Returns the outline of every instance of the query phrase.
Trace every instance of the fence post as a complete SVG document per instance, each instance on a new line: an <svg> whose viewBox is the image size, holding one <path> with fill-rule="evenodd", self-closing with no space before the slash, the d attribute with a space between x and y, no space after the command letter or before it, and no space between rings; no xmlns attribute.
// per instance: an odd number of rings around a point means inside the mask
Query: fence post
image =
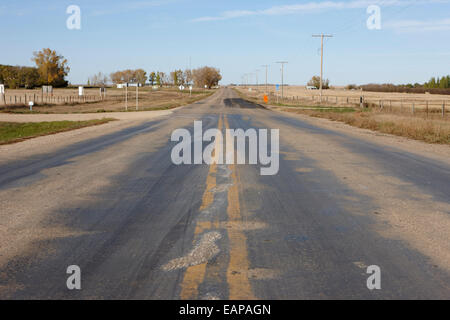
<svg viewBox="0 0 450 320"><path fill-rule="evenodd" d="M427 118L429 114L429 105L427 100L426 102L426 114Z"/></svg>
<svg viewBox="0 0 450 320"><path fill-rule="evenodd" d="M412 107L412 113L414 116L415 112L415 105L413 102Z"/></svg>
<svg viewBox="0 0 450 320"><path fill-rule="evenodd" d="M442 108L442 117L445 117L445 101L443 101Z"/></svg>

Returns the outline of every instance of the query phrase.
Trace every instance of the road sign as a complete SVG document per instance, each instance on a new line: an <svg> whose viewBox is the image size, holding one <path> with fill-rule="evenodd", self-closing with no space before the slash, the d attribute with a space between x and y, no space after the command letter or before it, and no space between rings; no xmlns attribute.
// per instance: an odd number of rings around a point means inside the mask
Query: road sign
<svg viewBox="0 0 450 320"><path fill-rule="evenodd" d="M79 86L78 90L79 88L79 96L83 96L84 92L84 87L80 86Z"/></svg>
<svg viewBox="0 0 450 320"><path fill-rule="evenodd" d="M182 85L180 85L179 88L180 91L182 91L186 88Z"/></svg>
<svg viewBox="0 0 450 320"><path fill-rule="evenodd" d="M32 101L29 102L30 111L32 111L32 107L34 106L34 102Z"/></svg>
<svg viewBox="0 0 450 320"><path fill-rule="evenodd" d="M278 83L276 86L276 91L279 91L280 87Z"/></svg>
<svg viewBox="0 0 450 320"><path fill-rule="evenodd" d="M266 95L264 95L264 102L267 103L268 103L268 96Z"/></svg>

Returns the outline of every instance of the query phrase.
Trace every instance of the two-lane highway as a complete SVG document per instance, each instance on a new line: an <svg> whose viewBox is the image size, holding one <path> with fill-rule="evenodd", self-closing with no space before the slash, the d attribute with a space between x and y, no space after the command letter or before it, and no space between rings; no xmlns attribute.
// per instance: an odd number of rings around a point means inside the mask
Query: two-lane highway
<svg viewBox="0 0 450 320"><path fill-rule="evenodd" d="M0 297L18 299L138 299L327 299L450 298L450 161L440 160L394 146L387 146L348 132L318 125L299 116L267 110L243 100L232 89L221 89L215 95L161 118L67 146L58 150L4 163L0 168ZM265 176L260 174L260 165L238 164L201 164L175 165L170 155L176 143L170 140L175 129L186 128L194 135L194 122L202 120L203 130L217 128L223 132L223 145L230 145L226 129L280 129L279 174ZM81 290L68 290L66 268L75 264L81 268ZM367 266L377 265L381 271L381 289L369 290L367 286Z"/></svg>

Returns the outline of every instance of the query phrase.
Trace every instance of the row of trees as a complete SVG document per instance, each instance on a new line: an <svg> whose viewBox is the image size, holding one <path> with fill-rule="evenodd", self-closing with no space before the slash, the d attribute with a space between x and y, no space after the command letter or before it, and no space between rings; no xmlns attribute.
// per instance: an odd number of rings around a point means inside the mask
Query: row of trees
<svg viewBox="0 0 450 320"><path fill-rule="evenodd" d="M436 78L432 77L429 82L424 83L424 87L427 88L432 88L449 89L450 87L450 75L448 75L440 78L438 77Z"/></svg>
<svg viewBox="0 0 450 320"><path fill-rule="evenodd" d="M36 67L11 66L5 65L0 65L0 83L4 84L7 88L13 89L22 87L27 88L32 88L43 85L51 85L55 87L64 87L68 85L68 83L65 79L70 70L66 59L55 51L47 48L37 52L34 52L31 60L35 63Z"/></svg>
<svg viewBox="0 0 450 320"><path fill-rule="evenodd" d="M197 87L202 87L206 86L210 88L218 85L222 77L218 69L210 67L204 67L192 70L188 69L183 71L181 69L168 73L157 71L152 71L147 77L147 73L142 69L130 70L132 69L114 72L110 75L111 82L115 84L126 83L138 83L144 86L148 81L150 85L163 86L174 85L172 86L189 85L193 84ZM88 79L91 85L103 85L109 80L101 73Z"/></svg>
<svg viewBox="0 0 450 320"><path fill-rule="evenodd" d="M412 85L405 85L383 84L366 84L368 85L363 85L359 86L365 91L380 92L388 92L411 93L420 93L441 94L450 94L450 88L428 88L423 85L418 84Z"/></svg>
<svg viewBox="0 0 450 320"><path fill-rule="evenodd" d="M144 86L148 79L147 74L143 69L138 69L134 70L128 69L127 70L119 71L111 73L110 77L112 82L115 84L126 83L138 83Z"/></svg>
<svg viewBox="0 0 450 320"><path fill-rule="evenodd" d="M16 66L0 65L0 84L4 84L8 88L14 89L22 87L29 89L33 88L39 85L40 80L40 76L37 68Z"/></svg>

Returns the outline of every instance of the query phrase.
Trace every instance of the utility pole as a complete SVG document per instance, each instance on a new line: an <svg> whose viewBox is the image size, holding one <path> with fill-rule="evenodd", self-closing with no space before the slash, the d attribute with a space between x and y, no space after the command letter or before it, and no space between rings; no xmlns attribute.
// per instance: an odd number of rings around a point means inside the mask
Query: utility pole
<svg viewBox="0 0 450 320"><path fill-rule="evenodd" d="M266 75L265 88L265 92L267 95L268 91L267 93L268 79L268 69L269 65L263 65L261 66L266 68Z"/></svg>
<svg viewBox="0 0 450 320"><path fill-rule="evenodd" d="M256 71L255 69L256 81L256 89L257 93L259 91L259 87L258 74L260 70L258 68Z"/></svg>
<svg viewBox="0 0 450 320"><path fill-rule="evenodd" d="M323 41L325 37L330 38L334 36L332 35L321 34L319 35L312 35L312 37L320 37L321 39L321 62L320 81L320 100L322 103L322 98L323 80L323 42L325 41Z"/></svg>
<svg viewBox="0 0 450 320"><path fill-rule="evenodd" d="M284 94L284 64L286 64L289 62L285 61L281 61L277 62L277 63L281 64L281 73L282 77L281 90L282 91L281 95L281 99L283 102Z"/></svg>

